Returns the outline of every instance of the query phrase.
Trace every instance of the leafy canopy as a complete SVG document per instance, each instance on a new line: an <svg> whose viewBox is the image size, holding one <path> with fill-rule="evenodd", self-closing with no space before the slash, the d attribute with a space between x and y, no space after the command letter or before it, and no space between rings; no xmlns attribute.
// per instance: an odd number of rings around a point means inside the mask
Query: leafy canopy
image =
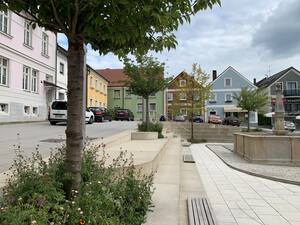
<svg viewBox="0 0 300 225"><path fill-rule="evenodd" d="M239 94L235 93L234 95L234 99L236 99L238 103L238 106L247 111L257 111L261 110L264 106L266 106L269 100L268 96L263 90L259 89L250 89L246 87L244 88L242 88L240 93Z"/></svg>
<svg viewBox="0 0 300 225"><path fill-rule="evenodd" d="M155 59L151 57L145 56L137 56L136 60L137 62L136 64L127 58L124 62L125 65L124 70L125 73L128 77L126 84L130 89L132 93L136 95L141 96L146 99L151 95L159 91L163 90L166 85L166 82L164 78L164 63L161 63Z"/></svg>
<svg viewBox="0 0 300 225"><path fill-rule="evenodd" d="M2 0L0 3L0 9L9 9L21 16L28 18L31 22L54 32L64 33L69 39L80 36L86 43L90 43L94 49L99 50L101 54L105 54L109 52L113 52L118 55L135 51L144 52L150 49L159 51L165 48L174 48L176 44L176 40L175 36L172 32L178 29L179 25L190 21L190 17L198 11L213 7L214 4L221 4L219 0L116 0L23 0Z"/></svg>

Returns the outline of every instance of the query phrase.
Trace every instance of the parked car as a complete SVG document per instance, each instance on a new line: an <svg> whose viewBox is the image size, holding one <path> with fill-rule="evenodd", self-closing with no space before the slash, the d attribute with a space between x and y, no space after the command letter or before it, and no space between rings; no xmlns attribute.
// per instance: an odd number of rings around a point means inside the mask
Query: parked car
<svg viewBox="0 0 300 225"><path fill-rule="evenodd" d="M217 124L222 124L222 120L220 116L218 115L210 115L208 119L208 123Z"/></svg>
<svg viewBox="0 0 300 225"><path fill-rule="evenodd" d="M89 107L90 111L92 111L94 115L95 119L95 121L104 122L102 121L107 120L111 122L112 120L112 116L108 111L106 108L102 107Z"/></svg>
<svg viewBox="0 0 300 225"><path fill-rule="evenodd" d="M166 121L167 119L165 115L161 115L159 120L162 121Z"/></svg>
<svg viewBox="0 0 300 225"><path fill-rule="evenodd" d="M294 123L290 121L284 121L284 126L285 130L287 130L293 132L297 129L296 128L295 123Z"/></svg>
<svg viewBox="0 0 300 225"><path fill-rule="evenodd" d="M184 115L177 115L176 117L175 115L174 121L181 122L187 121L186 120L186 116Z"/></svg>
<svg viewBox="0 0 300 225"><path fill-rule="evenodd" d="M130 121L134 121L134 115L132 111L128 109L117 109L115 112L115 119L117 120L121 120L121 121L125 120Z"/></svg>
<svg viewBox="0 0 300 225"><path fill-rule="evenodd" d="M198 123L204 123L204 120L201 116L197 115L193 117L193 122Z"/></svg>
<svg viewBox="0 0 300 225"><path fill-rule="evenodd" d="M224 118L222 124L225 125L240 126L240 121L237 117L231 116Z"/></svg>
<svg viewBox="0 0 300 225"><path fill-rule="evenodd" d="M67 122L67 101L53 101L50 107L49 108L48 119L51 125L55 125L56 123L63 122ZM94 114L88 109L86 109L85 116L85 121L90 124L92 124L94 121Z"/></svg>

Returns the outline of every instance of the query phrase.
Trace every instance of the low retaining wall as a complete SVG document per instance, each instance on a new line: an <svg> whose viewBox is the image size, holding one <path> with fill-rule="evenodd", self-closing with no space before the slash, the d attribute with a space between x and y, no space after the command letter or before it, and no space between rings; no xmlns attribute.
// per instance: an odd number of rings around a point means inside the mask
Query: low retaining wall
<svg viewBox="0 0 300 225"><path fill-rule="evenodd" d="M131 135L131 140L154 140L158 139L158 132L132 132Z"/></svg>
<svg viewBox="0 0 300 225"><path fill-rule="evenodd" d="M267 134L256 134L234 133L234 150L237 154L250 161L261 163L274 164L287 164L300 165L300 136L278 136Z"/></svg>

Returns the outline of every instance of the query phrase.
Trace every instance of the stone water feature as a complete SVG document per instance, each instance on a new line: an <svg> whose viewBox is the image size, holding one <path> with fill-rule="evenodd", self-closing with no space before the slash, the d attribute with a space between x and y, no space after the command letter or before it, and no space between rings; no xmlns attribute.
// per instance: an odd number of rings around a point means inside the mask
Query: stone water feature
<svg viewBox="0 0 300 225"><path fill-rule="evenodd" d="M252 132L246 133L240 132L234 134L234 150L237 154L246 159L253 162L269 164L279 164L296 165L300 166L300 136L289 134L284 128L284 111L281 85L276 83L276 101L274 119L274 128L273 133L259 132Z"/></svg>

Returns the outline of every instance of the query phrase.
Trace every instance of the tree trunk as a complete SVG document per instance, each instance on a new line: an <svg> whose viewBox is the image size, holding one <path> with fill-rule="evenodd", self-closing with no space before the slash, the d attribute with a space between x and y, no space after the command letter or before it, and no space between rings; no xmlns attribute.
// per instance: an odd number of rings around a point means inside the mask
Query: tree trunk
<svg viewBox="0 0 300 225"><path fill-rule="evenodd" d="M72 190L80 190L81 174L80 175L81 168L81 161L82 151L84 146L85 122L85 114L84 87L86 76L84 73L84 59L85 55L84 46L84 40L79 36L74 37L69 37L68 40L69 47L68 52L68 97L67 118L66 141L66 149L65 174L66 176L64 186L67 198L70 199Z"/></svg>
<svg viewBox="0 0 300 225"><path fill-rule="evenodd" d="M249 111L247 112L248 116L248 122L247 120L248 123L247 130L249 133L250 129L250 112Z"/></svg>
<svg viewBox="0 0 300 225"><path fill-rule="evenodd" d="M146 108L145 106L146 110L146 122L147 132L149 128L149 121L150 123L149 114L149 97L148 95L145 99Z"/></svg>

